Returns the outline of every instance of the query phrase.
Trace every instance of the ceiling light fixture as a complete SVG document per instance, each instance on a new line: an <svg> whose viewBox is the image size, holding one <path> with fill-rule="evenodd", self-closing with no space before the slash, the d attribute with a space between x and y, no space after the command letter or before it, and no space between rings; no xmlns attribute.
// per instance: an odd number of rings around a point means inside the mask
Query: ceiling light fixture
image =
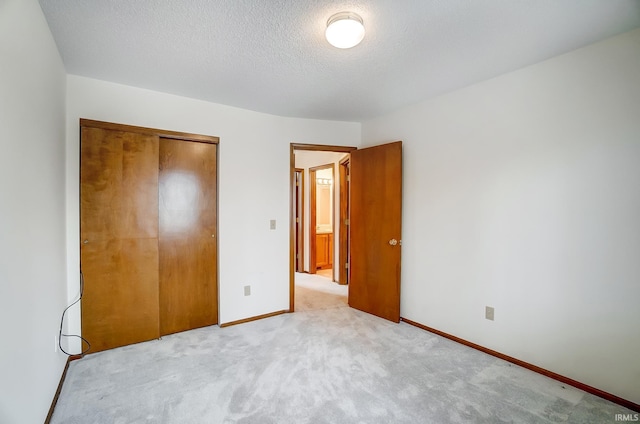
<svg viewBox="0 0 640 424"><path fill-rule="evenodd" d="M327 22L327 27L325 35L328 42L337 48L346 49L354 47L362 41L365 35L365 31L362 18L354 12L341 12L331 16Z"/></svg>

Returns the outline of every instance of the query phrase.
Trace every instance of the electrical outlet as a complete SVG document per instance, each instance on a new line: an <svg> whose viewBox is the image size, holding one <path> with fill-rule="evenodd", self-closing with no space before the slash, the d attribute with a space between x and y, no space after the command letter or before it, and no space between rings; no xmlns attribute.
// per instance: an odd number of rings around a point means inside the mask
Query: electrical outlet
<svg viewBox="0 0 640 424"><path fill-rule="evenodd" d="M276 228L276 221L277 220L274 219L270 220L270 228L271 230L275 230Z"/></svg>
<svg viewBox="0 0 640 424"><path fill-rule="evenodd" d="M485 318L488 320L494 321L494 307L486 306L485 309Z"/></svg>
<svg viewBox="0 0 640 424"><path fill-rule="evenodd" d="M251 287L250 285L246 285L245 287L244 285L244 296L250 296L251 294Z"/></svg>

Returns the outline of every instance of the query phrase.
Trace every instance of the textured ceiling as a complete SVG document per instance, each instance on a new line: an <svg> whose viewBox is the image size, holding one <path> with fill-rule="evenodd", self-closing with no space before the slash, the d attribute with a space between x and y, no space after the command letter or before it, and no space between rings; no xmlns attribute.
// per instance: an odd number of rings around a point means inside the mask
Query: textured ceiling
<svg viewBox="0 0 640 424"><path fill-rule="evenodd" d="M341 0L39 0L69 73L140 87L278 115L323 119L358 121L387 113L406 105L526 66L640 26L640 0ZM366 29L365 40L356 48L341 50L330 46L323 37L329 15L344 10L354 11L363 17Z"/></svg>

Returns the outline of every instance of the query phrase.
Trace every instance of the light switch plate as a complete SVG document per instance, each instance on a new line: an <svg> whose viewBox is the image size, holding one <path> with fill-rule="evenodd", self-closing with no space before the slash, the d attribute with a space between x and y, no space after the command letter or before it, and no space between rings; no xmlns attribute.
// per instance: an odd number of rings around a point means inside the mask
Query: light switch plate
<svg viewBox="0 0 640 424"><path fill-rule="evenodd" d="M494 307L486 306L485 309L485 319L493 321L494 319Z"/></svg>
<svg viewBox="0 0 640 424"><path fill-rule="evenodd" d="M274 219L270 220L270 228L271 230L275 230L276 228L276 221L277 220Z"/></svg>

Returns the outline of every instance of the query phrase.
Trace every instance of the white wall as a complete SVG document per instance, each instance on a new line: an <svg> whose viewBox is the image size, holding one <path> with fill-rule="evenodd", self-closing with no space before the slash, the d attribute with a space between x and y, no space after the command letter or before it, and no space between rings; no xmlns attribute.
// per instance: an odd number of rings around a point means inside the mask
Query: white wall
<svg viewBox="0 0 640 424"><path fill-rule="evenodd" d="M310 271L310 258L309 253L310 249L309 238L310 208L310 187L309 168L330 164L334 163L334 182L333 187L334 209L334 245L333 278L336 282L339 278L339 274L337 265L339 264L339 242L340 230L339 226L340 212L340 197L339 193L340 181L340 174L339 163L341 159L345 157L345 153L322 151L317 151L295 150L295 167L304 169L304 199L305 203L304 208L304 250L303 267L305 271ZM357 143L351 146L356 147Z"/></svg>
<svg viewBox="0 0 640 424"><path fill-rule="evenodd" d="M401 316L543 367L640 404L640 159L640 29L591 46L363 123L363 145L402 139L404 143L403 254ZM484 306L495 306L495 322L484 320Z"/></svg>
<svg viewBox="0 0 640 424"><path fill-rule="evenodd" d="M65 162L64 114L66 77L62 62L38 2L34 0L5 0L0 3L0 128L2 132L0 162L0 317L2 325L2 339L0 353L0 423L42 423L46 416L62 373L66 357L54 350L61 312L66 305L64 172Z"/></svg>
<svg viewBox="0 0 640 424"><path fill-rule="evenodd" d="M360 141L360 124L279 117L197 100L70 75L68 79L67 126L67 204L68 266L70 293L78 291L79 237L78 191L79 179L79 118L85 118L140 126L211 135L220 137L219 156L219 285L220 298L219 321L224 323L281 310L287 310L289 306L289 207L290 203L289 178L290 143L357 145ZM80 331L79 312L74 310L72 331ZM244 297L243 285L252 285L251 296ZM269 230L270 219L277 219L277 230Z"/></svg>

